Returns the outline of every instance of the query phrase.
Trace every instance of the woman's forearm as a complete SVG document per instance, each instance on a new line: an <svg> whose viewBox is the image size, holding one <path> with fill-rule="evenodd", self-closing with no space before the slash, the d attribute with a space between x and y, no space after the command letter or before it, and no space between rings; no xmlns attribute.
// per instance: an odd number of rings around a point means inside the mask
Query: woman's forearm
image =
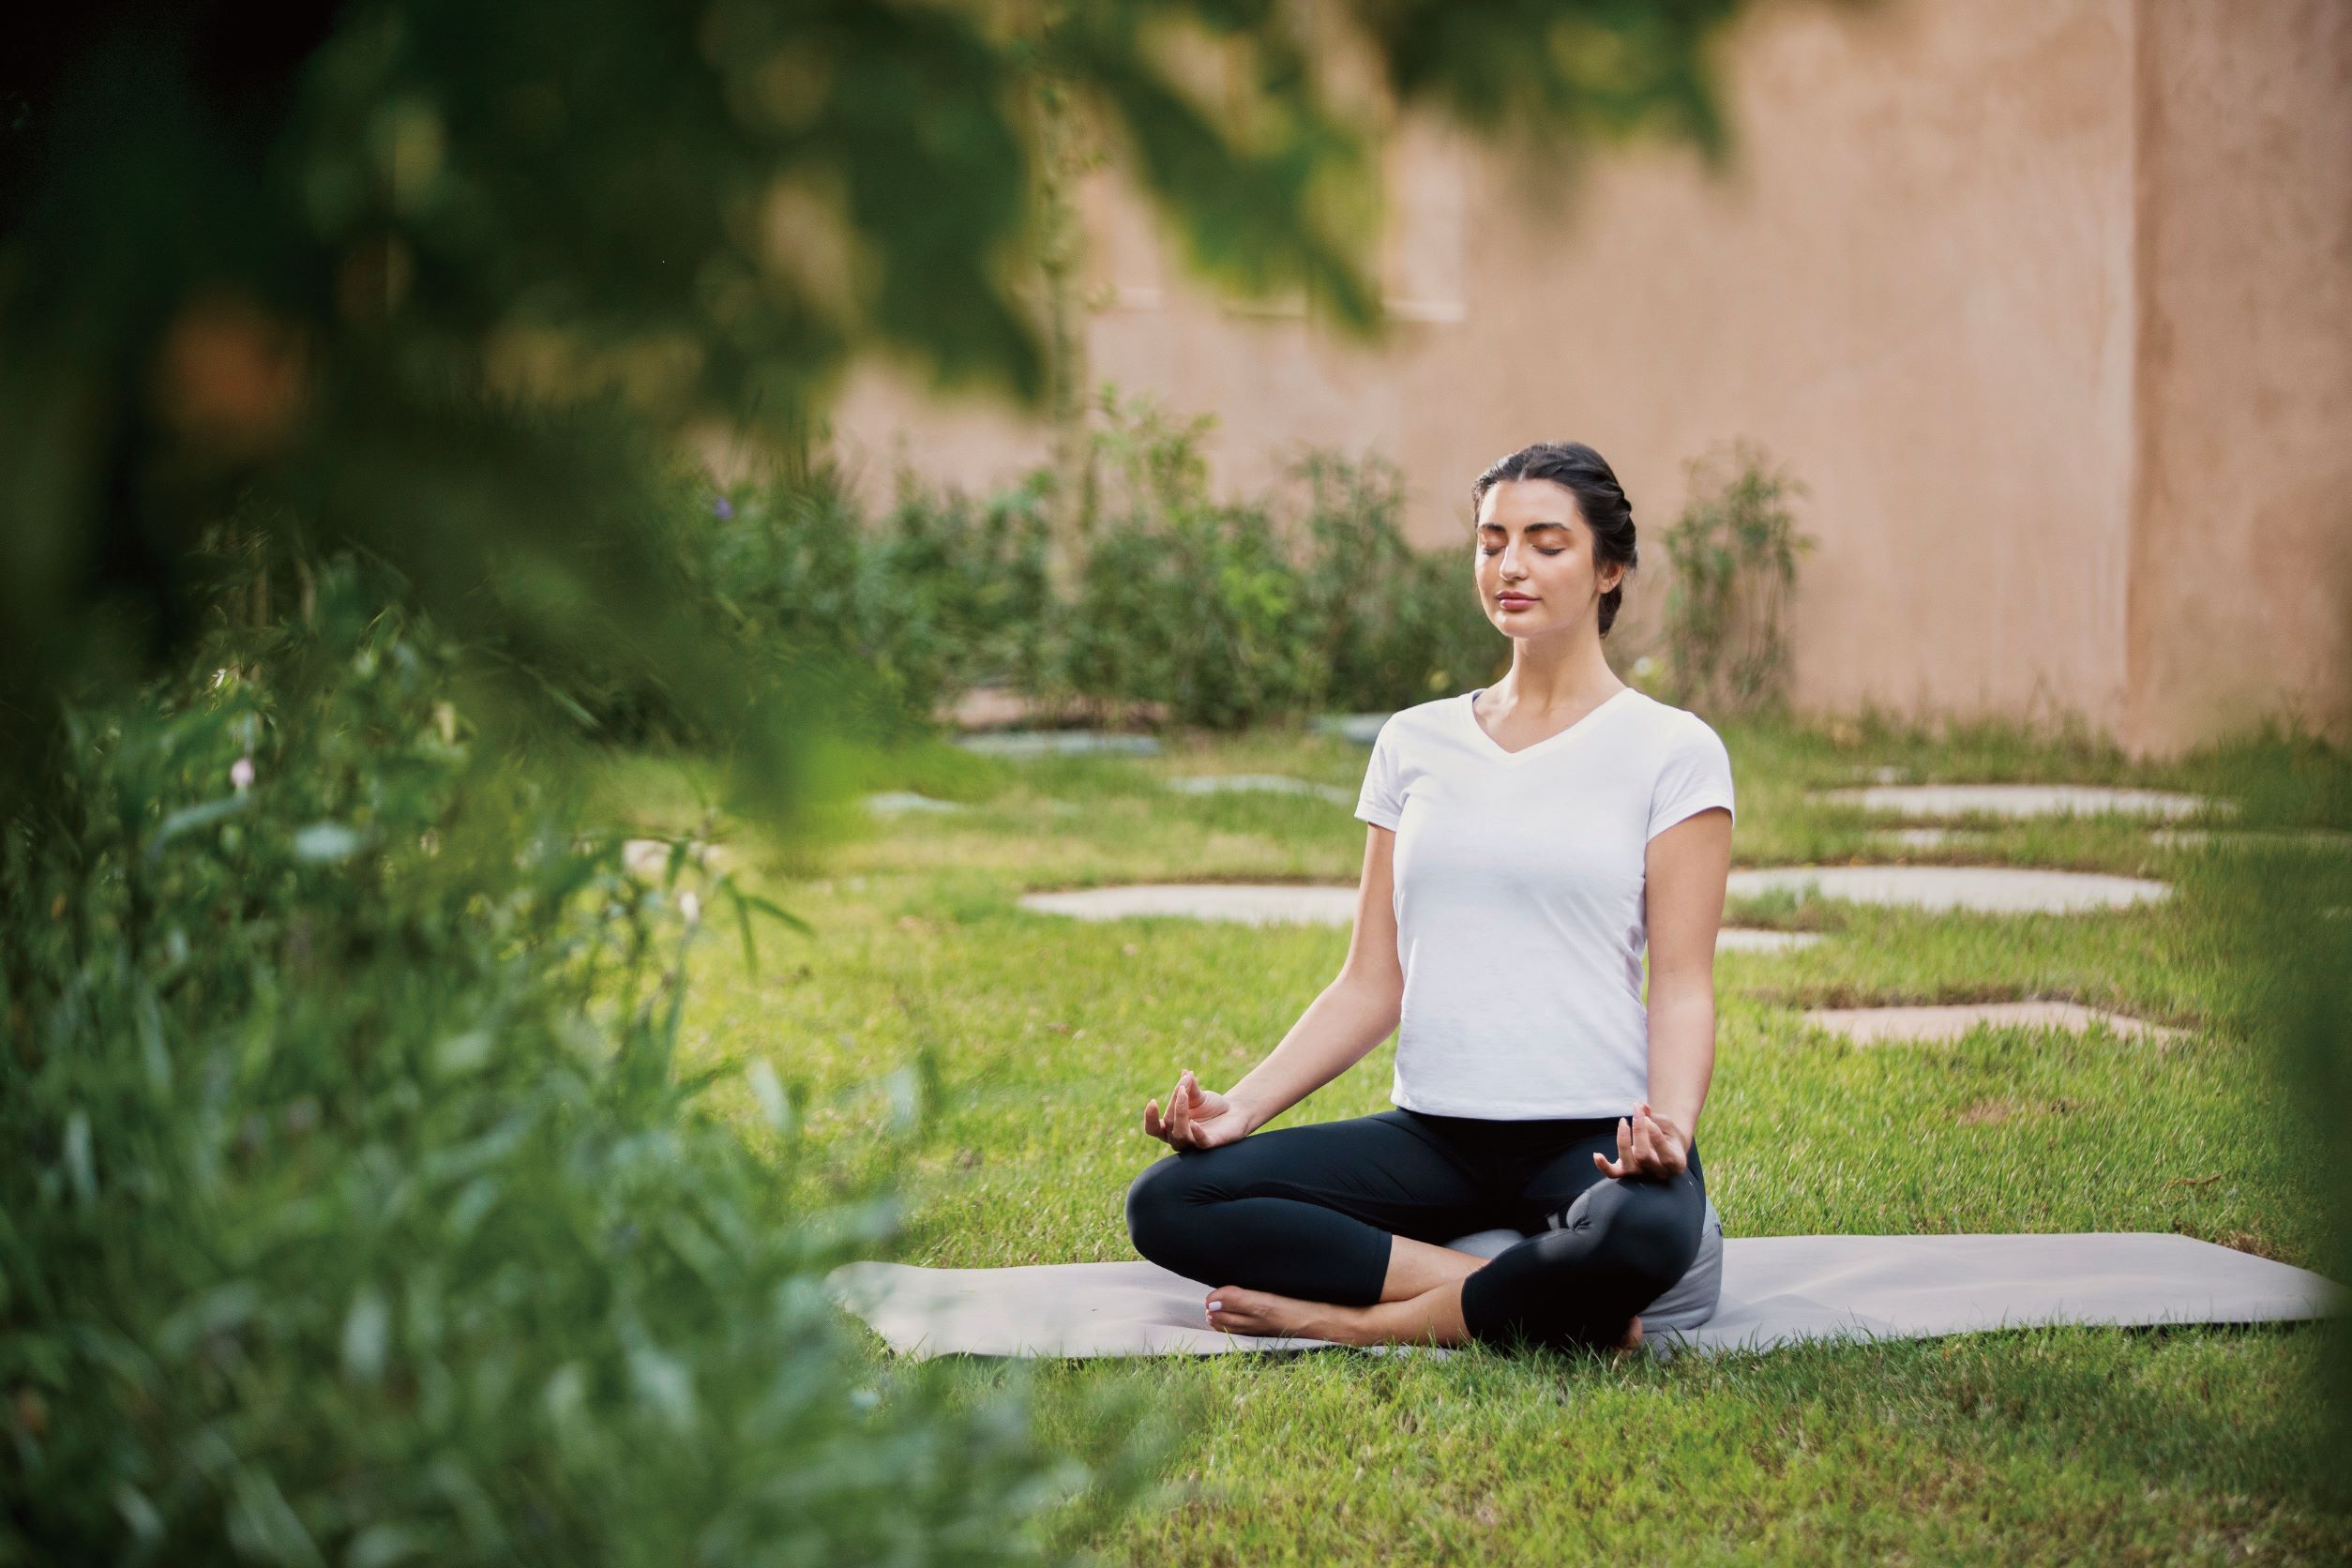
<svg viewBox="0 0 2352 1568"><path fill-rule="evenodd" d="M1347 1070L1381 1043L1397 1025L1401 1001L1393 988L1342 974L1320 992L1271 1053L1225 1095L1247 1108L1249 1129L1254 1131Z"/></svg>
<svg viewBox="0 0 2352 1568"><path fill-rule="evenodd" d="M1671 1123L1688 1138L1695 1138L1697 1120L1711 1081L1715 1051L1715 1004L1711 984L1683 988L1650 996L1648 1006L1650 1102L1653 1114Z"/></svg>

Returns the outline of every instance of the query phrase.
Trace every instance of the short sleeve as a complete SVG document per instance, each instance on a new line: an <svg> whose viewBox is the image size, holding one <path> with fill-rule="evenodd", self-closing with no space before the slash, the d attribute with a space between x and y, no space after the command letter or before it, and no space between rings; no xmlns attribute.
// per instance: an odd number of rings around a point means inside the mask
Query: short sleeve
<svg viewBox="0 0 2352 1568"><path fill-rule="evenodd" d="M1672 749L1654 785L1647 837L1654 839L1660 833L1701 810L1719 806L1736 816L1731 768L1727 749L1711 726L1694 718Z"/></svg>
<svg viewBox="0 0 2352 1568"><path fill-rule="evenodd" d="M1395 832L1400 821L1403 802L1399 786L1396 754L1396 724L1394 718L1383 724L1377 735L1354 815L1368 823Z"/></svg>

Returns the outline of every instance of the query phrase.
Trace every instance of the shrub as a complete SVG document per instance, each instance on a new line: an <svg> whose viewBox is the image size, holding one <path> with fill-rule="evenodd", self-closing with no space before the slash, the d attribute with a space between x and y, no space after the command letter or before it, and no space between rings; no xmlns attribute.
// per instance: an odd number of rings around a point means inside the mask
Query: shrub
<svg viewBox="0 0 2352 1568"><path fill-rule="evenodd" d="M746 658L782 648L798 659L822 647L845 655L910 711L926 715L975 684L1005 684L1042 698L1108 709L1151 705L1177 723L1228 730L1323 708L1394 709L1493 678L1509 651L1478 609L1465 551L1417 552L1405 541L1401 477L1386 460L1310 450L1289 467L1286 485L1258 501L1219 501L1211 492L1203 446L1213 418L1180 419L1107 386L1099 396L1072 589L1057 597L1048 568L1053 472L1041 467L985 499L900 473L893 507L868 521L837 471L727 497L678 536L685 567L744 632Z"/></svg>
<svg viewBox="0 0 2352 1568"><path fill-rule="evenodd" d="M1663 540L1674 572L1665 609L1665 640L1670 683L1680 703L1711 712L1744 712L1786 706L1787 645L1783 621L1800 554L1814 548L1814 540L1797 534L1787 498L1802 494L1802 487L1772 466L1763 448L1742 440L1689 463L1690 494L1682 515Z"/></svg>
<svg viewBox="0 0 2352 1568"><path fill-rule="evenodd" d="M724 884L645 886L622 872L614 837L588 832L559 776L521 772L471 731L456 651L337 570L321 582L317 614L209 674L76 718L49 818L8 822L0 849L0 1378L8 1439L0 1557L53 1561L792 1562L1033 1560L1035 1511L1091 1479L1087 1467L1031 1440L1022 1382L975 1402L923 1368L874 1367L818 1283L832 1262L885 1248L898 1223L888 1187L829 1188L822 1208L786 1212L805 1158L796 1131L807 1093L784 1062L749 1064L761 1156L703 1098L716 1072L674 1060L686 942L723 909L751 918ZM1106 1430L1088 1454L1106 1506L1139 1483L1131 1446ZM894 1148L921 1129L924 1074L901 1074Z"/></svg>
<svg viewBox="0 0 2352 1568"><path fill-rule="evenodd" d="M1377 455L1355 460L1329 451L1307 451L1289 464L1286 477L1303 488L1303 604L1315 639L1312 658L1316 706L1364 711L1394 709L1487 683L1508 661L1509 646L1479 610L1465 537L1461 550L1415 550L1404 535L1405 489L1397 467Z"/></svg>
<svg viewBox="0 0 2352 1568"><path fill-rule="evenodd" d="M897 505L867 541L859 615L862 647L891 677L909 704L923 713L974 685L995 681L1034 687L1049 678L1053 612L1047 578L1048 475L1037 470L1011 489L982 499L926 486L910 472L899 475Z"/></svg>

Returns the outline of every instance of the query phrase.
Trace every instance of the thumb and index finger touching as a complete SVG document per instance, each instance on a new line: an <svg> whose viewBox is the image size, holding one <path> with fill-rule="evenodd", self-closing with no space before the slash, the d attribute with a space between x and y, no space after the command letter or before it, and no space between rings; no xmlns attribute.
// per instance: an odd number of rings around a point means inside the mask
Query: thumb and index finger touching
<svg viewBox="0 0 2352 1568"><path fill-rule="evenodd" d="M1597 1152L1592 1155L1597 1167L1610 1177L1621 1178L1646 1172L1670 1176L1685 1168L1675 1135L1652 1116L1646 1101L1636 1108L1634 1115L1619 1119L1617 1130L1618 1158L1613 1163Z"/></svg>
<svg viewBox="0 0 2352 1568"><path fill-rule="evenodd" d="M1201 1103L1203 1094L1191 1070L1183 1071L1169 1097L1167 1112L1161 1113L1156 1099L1146 1103L1145 1130L1153 1136L1179 1145L1193 1141L1191 1135L1192 1115Z"/></svg>

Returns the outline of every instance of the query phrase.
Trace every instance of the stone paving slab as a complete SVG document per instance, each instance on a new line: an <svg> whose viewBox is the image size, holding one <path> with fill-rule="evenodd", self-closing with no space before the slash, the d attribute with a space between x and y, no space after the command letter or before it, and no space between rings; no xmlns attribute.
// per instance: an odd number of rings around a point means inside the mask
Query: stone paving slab
<svg viewBox="0 0 2352 1568"><path fill-rule="evenodd" d="M1057 723L1100 723L1108 714L1113 721L1154 725L1165 722L1169 715L1167 703L1156 701L1127 701L1086 711L1069 706L1058 706L1023 692L1002 686L980 686L961 692L953 702L934 708L933 720L962 731L984 731L1050 727Z"/></svg>
<svg viewBox="0 0 2352 1568"><path fill-rule="evenodd" d="M1913 827L1909 828L1877 830L1876 837L1915 848L1935 848L1956 844L1977 844L1991 841L1994 836L1989 829L1954 829L1939 827Z"/></svg>
<svg viewBox="0 0 2352 1568"><path fill-rule="evenodd" d="M1241 775L1212 775L1171 777L1166 781L1169 789L1183 792L1199 794L1259 792L1314 795L1334 803L1352 804L1357 795L1336 787L1278 775L1248 774Z"/></svg>
<svg viewBox="0 0 2352 1568"><path fill-rule="evenodd" d="M1368 747L1374 744L1381 728L1392 715L1382 713L1319 716L1311 720L1310 728L1317 732L1334 736Z"/></svg>
<svg viewBox="0 0 2352 1568"><path fill-rule="evenodd" d="M969 808L964 804L938 799L909 792L884 792L866 795L864 803L868 810L880 815L941 814L960 812Z"/></svg>
<svg viewBox="0 0 2352 1568"><path fill-rule="evenodd" d="M1936 910L1964 909L1998 912L2073 912L2092 909L2123 907L2169 897L2170 885L2142 879L2091 873L2012 867L1901 866L1805 866L1734 870L1726 886L1729 897L1751 897L1783 889L1850 901Z"/></svg>
<svg viewBox="0 0 2352 1568"><path fill-rule="evenodd" d="M2168 847L2201 847L2213 842L2248 847L2329 849L2352 848L2352 832L2324 829L2268 831L2247 830L2214 832L2197 829L2157 829L2149 835L2151 841Z"/></svg>
<svg viewBox="0 0 2352 1568"><path fill-rule="evenodd" d="M1301 884L1142 884L1025 895L1017 901L1022 909L1093 921L1159 916L1263 925L1287 924L1349 925L1353 922L1357 891L1353 886ZM1717 951L1767 951L1807 946L1821 940L1817 934L1732 928L1719 931Z"/></svg>
<svg viewBox="0 0 2352 1568"><path fill-rule="evenodd" d="M1174 916L1207 921L1234 921L1255 925L1299 923L1346 926L1353 921L1357 889L1349 886L1229 884L1138 884L1026 895L1018 901L1023 909L1097 921L1146 916Z"/></svg>
<svg viewBox="0 0 2352 1568"><path fill-rule="evenodd" d="M2004 1003L1808 1010L1803 1016L1811 1021L1862 1045L1894 1042L1946 1042L1959 1039L1980 1025L2059 1030L2081 1035L2096 1022L2123 1036L2171 1039L2188 1032L2066 1002L2025 1001Z"/></svg>
<svg viewBox="0 0 2352 1568"><path fill-rule="evenodd" d="M1716 951L1785 951L1813 946L1824 940L1818 933L1788 932L1764 928L1725 927L1719 929Z"/></svg>
<svg viewBox="0 0 2352 1568"><path fill-rule="evenodd" d="M1162 748L1156 738L1145 735L1083 731L1013 731L958 736L954 744L978 754L1018 759L1057 755L1156 756Z"/></svg>
<svg viewBox="0 0 2352 1568"><path fill-rule="evenodd" d="M2156 828L2148 835L2150 844L2167 848L2193 848L2216 843L2259 848L2286 848L2322 850L2352 850L2352 832L2327 829L2293 830L2224 830ZM1984 845L1998 841L1999 829L1922 826L1874 830L1874 839L1916 848Z"/></svg>
<svg viewBox="0 0 2352 1568"><path fill-rule="evenodd" d="M1882 785L1816 792L1817 800L1909 816L1949 816L1976 811L2015 817L2115 813L2179 818L2209 809L2228 812L2236 803L2179 792L2072 785L2014 784L1937 785Z"/></svg>

